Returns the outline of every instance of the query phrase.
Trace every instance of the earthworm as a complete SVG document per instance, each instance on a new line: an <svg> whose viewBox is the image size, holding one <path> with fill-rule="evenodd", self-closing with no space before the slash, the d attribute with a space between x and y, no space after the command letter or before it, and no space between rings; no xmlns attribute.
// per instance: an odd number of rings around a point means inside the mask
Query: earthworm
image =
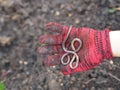
<svg viewBox="0 0 120 90"><path fill-rule="evenodd" d="M71 42L71 44L72 50L68 50L65 46L65 44L69 36L72 29L72 26L70 26L67 34L65 39L64 39L62 43L62 46L63 50L67 53L63 54L63 56L61 58L61 63L64 65L68 65L69 64L71 69L74 69L78 67L79 59L79 55L78 57L77 53L80 49L82 46L82 41L78 38L74 38ZM77 49L76 50L74 44L76 41L80 44L79 45ZM70 59L70 54L74 54L73 55L72 59ZM64 61L64 58L67 57L67 61ZM73 65L74 62L74 67Z"/></svg>

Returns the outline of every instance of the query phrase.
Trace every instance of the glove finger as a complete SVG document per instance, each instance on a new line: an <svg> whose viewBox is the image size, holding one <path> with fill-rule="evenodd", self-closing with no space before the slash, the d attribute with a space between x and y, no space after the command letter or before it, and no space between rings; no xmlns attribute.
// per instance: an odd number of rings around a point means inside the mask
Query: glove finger
<svg viewBox="0 0 120 90"><path fill-rule="evenodd" d="M62 35L44 35L39 38L39 42L42 44L47 44L52 45L57 44L61 44L63 40Z"/></svg>
<svg viewBox="0 0 120 90"><path fill-rule="evenodd" d="M44 64L48 66L50 66L59 65L61 62L61 58L63 54L60 54L56 55L48 55L44 61Z"/></svg>
<svg viewBox="0 0 120 90"><path fill-rule="evenodd" d="M42 46L38 48L38 53L41 54L54 54L63 52L63 50L61 46L62 45L48 45L50 46L46 45L48 46Z"/></svg>
<svg viewBox="0 0 120 90"><path fill-rule="evenodd" d="M62 25L58 23L53 22L49 22L49 23L45 25L46 29L51 30L51 31L61 33L63 30L65 26Z"/></svg>

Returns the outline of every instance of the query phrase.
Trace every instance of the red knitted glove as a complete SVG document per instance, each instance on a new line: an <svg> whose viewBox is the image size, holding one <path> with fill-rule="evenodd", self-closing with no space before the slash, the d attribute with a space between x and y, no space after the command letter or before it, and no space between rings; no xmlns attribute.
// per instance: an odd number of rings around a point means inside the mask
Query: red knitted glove
<svg viewBox="0 0 120 90"><path fill-rule="evenodd" d="M41 36L39 40L40 43L45 44L46 44L46 46L42 46L38 48L38 52L41 54L47 54L47 56L44 62L47 66L51 66L56 65L60 66L60 69L63 74L67 75L73 73L84 71L91 69L98 65L104 59L109 59L111 60L113 56L112 57L112 52L109 37L109 30L107 29L101 31L99 30L95 30L90 28L86 28L84 27L80 28L72 27L70 34L65 44L68 48L70 50L71 48L69 44L74 38L80 38L81 42L82 40L82 45L81 49L77 52L77 54L79 57L79 63L76 69L71 69L69 65L63 65L61 62L61 58L65 52L62 47L62 43L66 37L66 36L68 32L69 28L68 26L64 26L56 23L51 22L46 25L46 27L47 29L53 31L51 32L56 32L60 34L54 35L49 35ZM76 48L80 45L76 42L74 43L75 47Z"/></svg>

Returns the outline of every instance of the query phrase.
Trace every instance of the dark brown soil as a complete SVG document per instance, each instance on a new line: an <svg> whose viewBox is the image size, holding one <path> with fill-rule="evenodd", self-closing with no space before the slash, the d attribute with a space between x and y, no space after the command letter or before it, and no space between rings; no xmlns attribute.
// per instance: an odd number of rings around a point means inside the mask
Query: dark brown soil
<svg viewBox="0 0 120 90"><path fill-rule="evenodd" d="M114 12L110 12L111 9L115 8L120 7L120 0L0 0L0 81L4 81L5 82L6 90L120 90L120 81L117 80L113 78L108 75L108 72L120 78L120 69L118 69L109 65L105 65L99 66L92 70L67 76L62 75L56 67L48 67L44 66L43 61L44 56L40 55L38 55L37 50L38 37L48 32L43 28L46 23L51 21L60 23L66 25L73 25L79 27L83 26L87 27L91 27L97 29L103 29L108 28L111 30L120 30L120 10L118 10ZM113 60L115 64L115 65L120 66L120 62L119 60L120 58L114 58ZM6 73L8 72L10 73L6 75L2 75Z"/></svg>

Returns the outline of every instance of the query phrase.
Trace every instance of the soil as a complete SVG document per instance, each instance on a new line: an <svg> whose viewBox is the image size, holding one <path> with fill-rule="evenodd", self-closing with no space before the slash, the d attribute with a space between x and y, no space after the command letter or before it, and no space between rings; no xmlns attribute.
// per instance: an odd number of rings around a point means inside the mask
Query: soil
<svg viewBox="0 0 120 90"><path fill-rule="evenodd" d="M73 25L77 27L89 27L102 30L108 27L112 31L116 30L120 30L120 10L110 11L114 9L120 7L120 0L0 0L0 81L4 81L6 90L120 90L120 81L110 76L110 74L114 75L120 79L120 69L107 64L103 65L103 64L93 69L86 72L77 73L72 75L65 76L59 72L59 70L55 67L47 67L43 64L44 56L37 54L38 42L38 37L44 34L49 33L45 30L44 25L48 22L57 22L66 25ZM113 60L115 65L120 66L119 58L114 58Z"/></svg>

